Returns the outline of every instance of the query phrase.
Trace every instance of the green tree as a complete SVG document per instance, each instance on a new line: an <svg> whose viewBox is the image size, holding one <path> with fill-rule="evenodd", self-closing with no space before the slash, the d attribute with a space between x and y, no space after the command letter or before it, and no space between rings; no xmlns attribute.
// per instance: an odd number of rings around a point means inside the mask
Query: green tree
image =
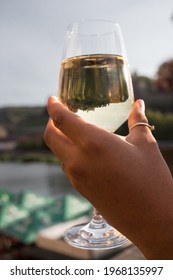
<svg viewBox="0 0 173 280"><path fill-rule="evenodd" d="M164 92L171 93L173 93L173 59L171 59L161 64L157 72L156 77L156 87L160 90Z"/></svg>

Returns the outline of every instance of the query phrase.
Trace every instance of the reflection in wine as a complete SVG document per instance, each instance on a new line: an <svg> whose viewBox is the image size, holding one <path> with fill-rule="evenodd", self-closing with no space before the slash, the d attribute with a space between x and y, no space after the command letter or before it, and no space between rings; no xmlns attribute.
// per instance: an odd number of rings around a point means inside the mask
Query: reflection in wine
<svg viewBox="0 0 173 280"><path fill-rule="evenodd" d="M75 112L80 116L87 121L110 131L115 131L127 118L132 105L131 93L132 91L131 82L131 78L129 74L128 63L121 55L101 54L97 54L95 55L86 55L73 57L62 61L59 82L59 96L63 104L65 104L71 111Z"/></svg>

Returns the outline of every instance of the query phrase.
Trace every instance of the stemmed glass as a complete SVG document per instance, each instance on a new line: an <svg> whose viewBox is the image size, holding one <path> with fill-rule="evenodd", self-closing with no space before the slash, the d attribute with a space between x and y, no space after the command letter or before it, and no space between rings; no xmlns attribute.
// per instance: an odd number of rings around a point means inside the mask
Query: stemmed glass
<svg viewBox="0 0 173 280"><path fill-rule="evenodd" d="M61 100L69 109L80 116L88 122L96 125L113 132L117 130L127 119L133 103L133 91L130 72L124 43L120 27L117 23L104 20L86 20L72 23L68 27L64 46L63 55L60 72L59 82L58 95ZM95 249L105 249L119 247L129 242L128 239L106 222L96 209L94 209L92 219L88 224L75 226L71 228L64 233L64 239L70 244L78 248Z"/></svg>

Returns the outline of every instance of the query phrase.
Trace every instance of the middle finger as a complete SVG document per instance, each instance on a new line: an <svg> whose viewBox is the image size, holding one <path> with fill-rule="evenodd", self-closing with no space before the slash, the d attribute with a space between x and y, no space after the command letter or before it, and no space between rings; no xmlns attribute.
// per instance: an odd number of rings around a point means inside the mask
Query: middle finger
<svg viewBox="0 0 173 280"><path fill-rule="evenodd" d="M44 133L44 140L47 145L57 157L63 161L67 159L65 158L69 158L73 144L61 131L56 128L52 120L50 118L49 120Z"/></svg>

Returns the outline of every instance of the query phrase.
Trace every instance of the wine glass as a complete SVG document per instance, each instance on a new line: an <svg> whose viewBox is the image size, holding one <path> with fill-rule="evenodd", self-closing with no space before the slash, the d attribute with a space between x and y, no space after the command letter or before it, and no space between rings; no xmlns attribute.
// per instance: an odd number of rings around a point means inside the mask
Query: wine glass
<svg viewBox="0 0 173 280"><path fill-rule="evenodd" d="M117 23L104 20L85 20L72 23L67 27L67 31L60 71L58 91L58 95L64 105L88 122L101 127L111 132L116 131L127 119L133 103L133 91L130 72L124 43L120 27ZM75 226L67 230L64 234L64 239L70 244L78 248L95 249L108 249L122 246L130 241L106 222L96 209L94 209L92 219L88 224Z"/></svg>

